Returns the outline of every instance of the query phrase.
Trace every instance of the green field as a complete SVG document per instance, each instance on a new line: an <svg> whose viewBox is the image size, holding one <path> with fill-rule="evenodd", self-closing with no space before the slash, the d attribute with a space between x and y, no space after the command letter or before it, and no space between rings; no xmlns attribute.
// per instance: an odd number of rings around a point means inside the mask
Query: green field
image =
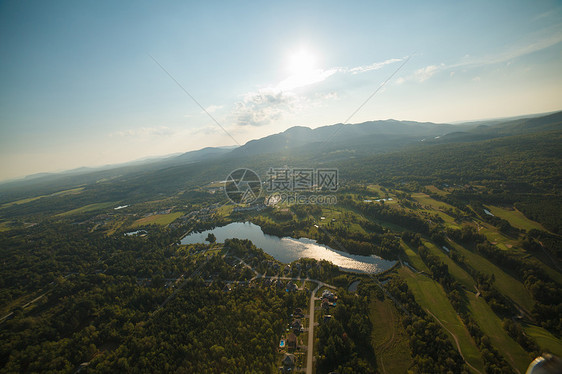
<svg viewBox="0 0 562 374"><path fill-rule="evenodd" d="M459 342L463 356L474 367L483 372L483 362L478 349L473 339L457 314L451 305L444 291L440 285L427 276L421 275L414 275L409 269L401 268L399 272L403 279L405 279L416 300L421 307L430 311L440 320L443 325L455 335ZM456 344L451 336L451 342L456 350Z"/></svg>
<svg viewBox="0 0 562 374"><path fill-rule="evenodd" d="M419 271L425 271L426 273L430 273L429 269L427 267L423 261L418 254L411 249L407 244L402 241L401 240L401 244L404 249L405 252L408 257L408 261L410 265L411 265Z"/></svg>
<svg viewBox="0 0 562 374"><path fill-rule="evenodd" d="M4 204L0 207L2 208L11 207L9 206L25 204L39 199L42 198L52 196L61 196L80 193L85 188L83 187L77 187L79 188L75 188L61 191L48 195L43 195L22 199Z"/></svg>
<svg viewBox="0 0 562 374"><path fill-rule="evenodd" d="M562 274L543 262L538 259L534 257L530 257L526 259L532 264L540 268L549 276L555 281L560 284L562 284Z"/></svg>
<svg viewBox="0 0 562 374"><path fill-rule="evenodd" d="M438 201L434 199L428 195L420 192L421 193L413 193L411 196L417 201L421 204L424 205L431 206L433 209L438 210L444 208L452 209L453 210L457 210L453 206L444 202Z"/></svg>
<svg viewBox="0 0 562 374"><path fill-rule="evenodd" d="M433 185L427 185L429 186L425 186L428 190L432 192L441 196L445 196L448 195L448 192L442 190Z"/></svg>
<svg viewBox="0 0 562 374"><path fill-rule="evenodd" d="M217 209L217 214L220 216L225 217L231 214L233 210L233 206L229 205L223 205Z"/></svg>
<svg viewBox="0 0 562 374"><path fill-rule="evenodd" d="M84 189L84 187L79 187L75 188L56 192L48 196L58 196L69 195L73 195L81 193Z"/></svg>
<svg viewBox="0 0 562 374"><path fill-rule="evenodd" d="M532 325L523 325L523 328L526 334L527 334L536 340L541 349L541 350L550 352L558 356L558 357L562 357L562 341L554 336L544 328Z"/></svg>
<svg viewBox="0 0 562 374"><path fill-rule="evenodd" d="M528 231L532 229L545 230L541 224L531 220L527 218L524 214L519 211L515 209L511 209L494 206L488 206L487 208L490 212L496 216L506 220L513 226L517 228L523 229Z"/></svg>
<svg viewBox="0 0 562 374"><path fill-rule="evenodd" d="M381 197L381 198L385 196L385 193L381 190L381 186L380 185L372 184L367 186L367 191L376 193L377 195L377 196Z"/></svg>
<svg viewBox="0 0 562 374"><path fill-rule="evenodd" d="M469 301L471 313L474 318L482 330L490 339L493 346L497 348L500 353L512 367L516 368L523 374L532 360L519 344L512 339L503 328L502 322L482 298L476 298L474 294L467 293L467 297Z"/></svg>
<svg viewBox="0 0 562 374"><path fill-rule="evenodd" d="M394 305L388 298L383 301L376 300L370 303L370 319L373 327L372 334L372 344L374 349L378 367L382 373L405 373L411 364L412 360L408 343L408 337L404 328L400 322L400 317Z"/></svg>
<svg viewBox="0 0 562 374"><path fill-rule="evenodd" d="M528 311L532 310L534 302L529 292L522 283L491 262L481 256L466 249L460 245L452 241L448 241L447 247L452 250L456 250L460 254L464 256L467 263L475 269L485 274L494 275L495 279L494 285L500 292L508 297L524 308Z"/></svg>
<svg viewBox="0 0 562 374"><path fill-rule="evenodd" d="M475 283L472 277L463 269L452 260L443 250L439 248L434 244L428 241L424 241L425 246L429 248L432 254L436 255L440 260L448 266L448 270L452 276L468 290L474 290ZM446 247L450 249L452 248Z"/></svg>
<svg viewBox="0 0 562 374"><path fill-rule="evenodd" d="M142 218L135 221L130 227L132 228L145 225L154 224L165 226L171 223L184 214L181 212L173 212L175 213L163 214L157 214Z"/></svg>
<svg viewBox="0 0 562 374"><path fill-rule="evenodd" d="M483 222L479 222L480 228L478 233L485 235L486 237L492 244L496 245L499 249L512 251L522 251L518 247L519 243L517 238L511 238L501 233L493 226L489 224Z"/></svg>
<svg viewBox="0 0 562 374"><path fill-rule="evenodd" d="M437 214L445 222L447 227L450 227L458 229L461 227L456 223L454 218L442 211L445 208L449 209L456 210L454 207L446 203L436 200L432 198L428 195L424 193L415 193L411 195L417 202L421 204L424 208L421 212L426 212L432 214Z"/></svg>
<svg viewBox="0 0 562 374"><path fill-rule="evenodd" d="M4 221L0 223L0 232L6 231L10 230L10 221Z"/></svg>
<svg viewBox="0 0 562 374"><path fill-rule="evenodd" d="M3 204L1 208L6 208L15 205L19 205L34 201L47 196L48 195L41 195L43 196L39 196L23 199L19 200Z"/></svg>
<svg viewBox="0 0 562 374"><path fill-rule="evenodd" d="M117 203L113 202L106 202L104 203L97 203L91 204L56 215L59 216L66 216L74 214L90 212L92 211L106 209L115 205Z"/></svg>

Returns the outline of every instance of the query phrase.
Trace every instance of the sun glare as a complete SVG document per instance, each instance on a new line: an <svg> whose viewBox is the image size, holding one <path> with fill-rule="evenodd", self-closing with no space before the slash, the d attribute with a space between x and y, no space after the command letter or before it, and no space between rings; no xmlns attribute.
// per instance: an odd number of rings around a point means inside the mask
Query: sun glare
<svg viewBox="0 0 562 374"><path fill-rule="evenodd" d="M314 70L316 62L316 58L312 53L304 49L302 49L294 53L290 57L288 63L288 69L290 73L295 75L308 73Z"/></svg>
<svg viewBox="0 0 562 374"><path fill-rule="evenodd" d="M336 71L335 69L325 70L317 66L318 63L317 56L309 50L305 48L301 48L290 55L287 61L287 66L288 77L278 84L277 88L284 91L291 90L302 87L321 82L331 75Z"/></svg>

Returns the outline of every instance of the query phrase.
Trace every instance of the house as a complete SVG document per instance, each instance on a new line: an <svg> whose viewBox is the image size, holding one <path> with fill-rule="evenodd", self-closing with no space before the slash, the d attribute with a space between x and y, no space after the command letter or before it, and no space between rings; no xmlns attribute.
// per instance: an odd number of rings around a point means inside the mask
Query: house
<svg viewBox="0 0 562 374"><path fill-rule="evenodd" d="M294 333L290 333L287 337L287 341L286 341L288 349L296 349L297 347L297 337Z"/></svg>
<svg viewBox="0 0 562 374"><path fill-rule="evenodd" d="M298 290L298 289L297 285L290 281L289 281L286 286L286 291L288 292L292 292Z"/></svg>
<svg viewBox="0 0 562 374"><path fill-rule="evenodd" d="M332 301L327 298L323 298L322 301L322 307L326 308L327 310L330 307L334 307L336 306L336 302L334 301ZM333 298L332 300L334 300Z"/></svg>
<svg viewBox="0 0 562 374"><path fill-rule="evenodd" d="M295 308L294 313L293 311L293 316L297 318L301 318L305 316L304 315L303 312L301 308Z"/></svg>
<svg viewBox="0 0 562 374"><path fill-rule="evenodd" d="M330 291L329 290L325 290L322 295L322 299L326 298L327 299L332 302L336 300L337 300L337 296Z"/></svg>
<svg viewBox="0 0 562 374"><path fill-rule="evenodd" d="M282 361L284 372L292 372L296 364L296 359L295 355L286 353Z"/></svg>
<svg viewBox="0 0 562 374"><path fill-rule="evenodd" d="M300 321L300 320L297 319L293 321L290 326L292 326L291 327L295 333L299 333L302 332L302 325Z"/></svg>

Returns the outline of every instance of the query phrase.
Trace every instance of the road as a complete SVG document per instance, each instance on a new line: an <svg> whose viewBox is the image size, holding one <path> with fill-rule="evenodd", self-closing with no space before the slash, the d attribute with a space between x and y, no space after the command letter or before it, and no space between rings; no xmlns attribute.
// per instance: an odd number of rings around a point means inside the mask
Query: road
<svg viewBox="0 0 562 374"><path fill-rule="evenodd" d="M315 312L315 304L316 292L321 288L323 283L319 282L316 288L312 291L310 299L309 316L309 327L308 334L307 353L307 357L306 374L312 374L313 370L314 343L314 328L315 320L314 322Z"/></svg>
<svg viewBox="0 0 562 374"><path fill-rule="evenodd" d="M301 289L303 288L306 281L312 282L317 284L316 288L311 292L309 310L309 321L308 336L307 349L306 372L308 374L313 374L314 342L315 312L315 304L316 294L320 288L324 287L336 289L336 287L318 280L309 279L309 278L286 277L277 275L271 276L267 276L264 274L260 274L252 267L239 258L231 255L246 267L250 268L257 275L251 279L253 280L260 279L273 279L282 280L301 281L302 285Z"/></svg>

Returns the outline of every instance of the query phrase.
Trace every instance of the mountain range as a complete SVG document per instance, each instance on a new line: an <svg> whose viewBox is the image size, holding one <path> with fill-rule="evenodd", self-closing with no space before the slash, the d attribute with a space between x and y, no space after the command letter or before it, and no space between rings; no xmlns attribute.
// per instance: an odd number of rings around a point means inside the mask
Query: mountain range
<svg viewBox="0 0 562 374"><path fill-rule="evenodd" d="M562 111L551 114L473 122L457 124L388 120L371 121L355 124L337 124L319 127L314 129L302 126L292 127L280 133L253 140L239 147L209 147L194 151L157 158L151 158L118 165L109 165L99 168L81 168L59 173L46 173L0 184L0 202L9 201L17 197L26 196L27 191L38 189L46 192L70 186L83 185L122 178L134 178L141 185L143 178L160 178L171 183L179 175L183 181L184 173L198 174L193 171L197 169L202 178L219 178L226 168L238 165L248 165L259 168L267 160L305 160L316 163L336 162L399 151L404 152L410 150L447 144L473 142L499 138L561 130L562 126Z"/></svg>

